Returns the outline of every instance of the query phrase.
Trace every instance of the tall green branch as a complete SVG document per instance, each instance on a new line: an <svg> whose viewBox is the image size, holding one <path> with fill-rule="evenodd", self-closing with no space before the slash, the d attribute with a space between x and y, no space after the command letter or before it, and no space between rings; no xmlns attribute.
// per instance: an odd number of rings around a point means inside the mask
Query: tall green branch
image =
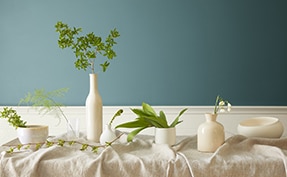
<svg viewBox="0 0 287 177"><path fill-rule="evenodd" d="M113 49L113 46L118 43L114 40L120 36L119 32L115 29L111 30L109 34L104 41L100 36L96 36L93 32L80 36L80 32L82 32L82 28L70 27L66 24L58 21L55 26L56 30L59 34L58 41L58 46L63 49L66 48L71 48L74 53L76 60L74 63L76 68L80 71L82 69L86 71L87 67L91 69L91 73L95 73L95 60L99 54L106 58L99 66L102 67L102 71L105 72L109 65L111 60L116 57L116 53Z"/></svg>

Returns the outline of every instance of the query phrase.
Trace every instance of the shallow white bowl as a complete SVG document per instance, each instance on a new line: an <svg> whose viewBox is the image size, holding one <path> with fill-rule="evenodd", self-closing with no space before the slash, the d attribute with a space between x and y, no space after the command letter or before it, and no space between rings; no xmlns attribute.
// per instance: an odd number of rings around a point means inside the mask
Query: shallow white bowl
<svg viewBox="0 0 287 177"><path fill-rule="evenodd" d="M17 135L19 140L22 144L37 143L43 143L45 142L47 138L49 133L48 128L48 126L44 125L27 125L27 127L18 127L17 130Z"/></svg>
<svg viewBox="0 0 287 177"><path fill-rule="evenodd" d="M253 137L272 138L279 138L282 136L284 129L283 125L282 124L279 120L278 118L272 117L253 117L255 118L250 118L240 122L237 128L239 134L242 135L249 137Z"/></svg>

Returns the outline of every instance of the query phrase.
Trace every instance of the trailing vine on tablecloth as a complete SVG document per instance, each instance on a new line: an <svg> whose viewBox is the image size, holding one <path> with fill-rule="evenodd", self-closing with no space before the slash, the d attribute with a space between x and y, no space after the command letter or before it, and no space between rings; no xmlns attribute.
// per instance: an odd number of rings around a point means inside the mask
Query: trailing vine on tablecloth
<svg viewBox="0 0 287 177"><path fill-rule="evenodd" d="M77 144L82 146L81 147L79 150L84 151L89 150L94 153L98 153L98 151L100 148L104 148L103 149L110 146L121 137L124 133L121 133L117 138L110 142L106 142L106 144L104 145L93 145L86 143L82 143L78 141L60 139L53 141L47 141L43 143L38 143L20 144L12 145L6 144L8 145L1 145L4 146L9 147L9 150L5 151L7 153L13 153L16 151L23 151L27 150L28 151L33 145L33 150L38 150L41 148L47 148L57 145L55 146L63 147L66 145L70 146L77 145Z"/></svg>

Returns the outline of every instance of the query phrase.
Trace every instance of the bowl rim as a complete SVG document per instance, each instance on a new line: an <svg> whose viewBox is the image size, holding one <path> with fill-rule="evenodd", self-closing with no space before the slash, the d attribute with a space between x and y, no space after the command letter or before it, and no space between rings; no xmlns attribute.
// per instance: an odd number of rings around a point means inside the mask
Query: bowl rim
<svg viewBox="0 0 287 177"><path fill-rule="evenodd" d="M32 125L28 124L28 125L25 126L27 127L18 127L18 129L47 129L48 127L48 125Z"/></svg>
<svg viewBox="0 0 287 177"><path fill-rule="evenodd" d="M252 117L244 120L239 123L238 125L242 127L263 127L272 125L278 122L279 120L279 119L275 117L260 116L258 117ZM270 121L260 125L256 125L252 124L248 125L245 123L248 123L249 121L249 123L254 120L259 120L261 119Z"/></svg>

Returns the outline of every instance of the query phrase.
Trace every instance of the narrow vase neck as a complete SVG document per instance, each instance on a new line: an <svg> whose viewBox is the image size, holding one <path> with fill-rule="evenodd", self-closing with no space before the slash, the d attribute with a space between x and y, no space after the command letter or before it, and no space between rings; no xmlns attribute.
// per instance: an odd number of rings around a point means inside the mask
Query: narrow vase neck
<svg viewBox="0 0 287 177"><path fill-rule="evenodd" d="M217 115L217 114L206 113L205 116L207 121L216 121Z"/></svg>
<svg viewBox="0 0 287 177"><path fill-rule="evenodd" d="M90 80L90 92L98 92L98 85L97 74L89 74Z"/></svg>

